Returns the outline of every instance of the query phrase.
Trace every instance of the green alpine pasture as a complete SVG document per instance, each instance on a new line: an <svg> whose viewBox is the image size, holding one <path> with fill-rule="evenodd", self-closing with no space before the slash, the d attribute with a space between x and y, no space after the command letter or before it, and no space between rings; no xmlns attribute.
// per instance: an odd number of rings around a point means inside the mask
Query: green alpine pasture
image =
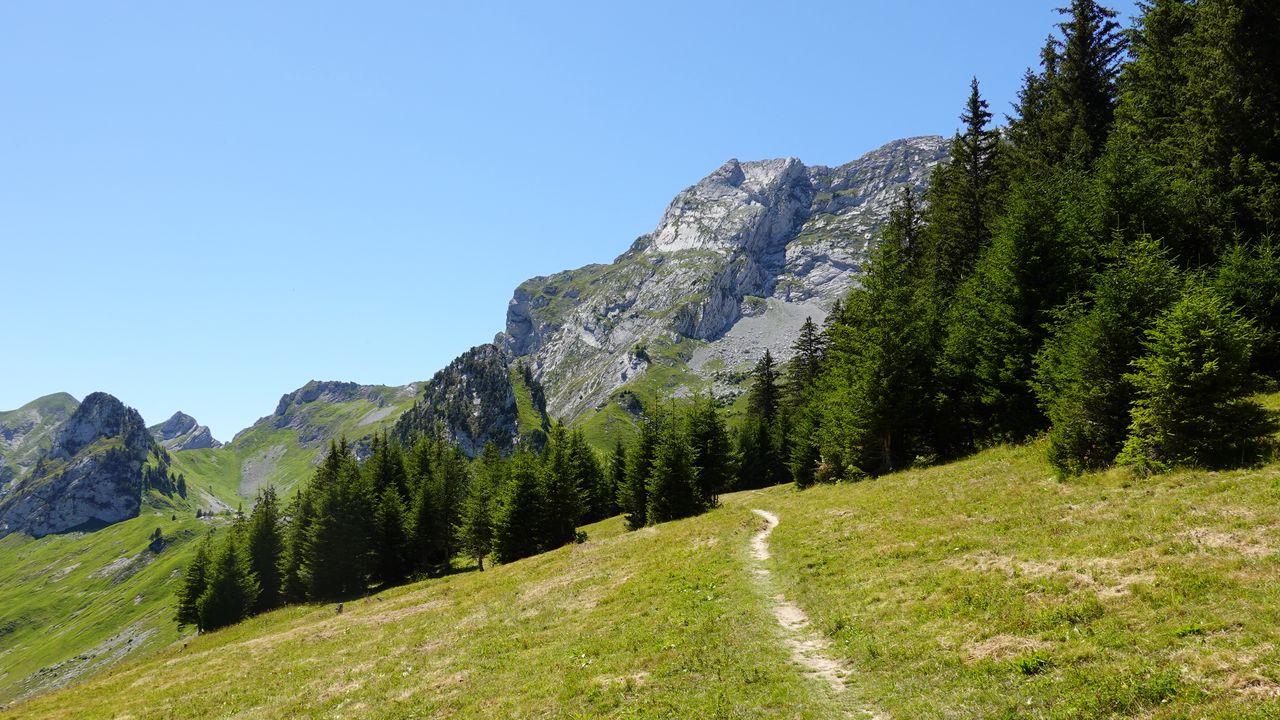
<svg viewBox="0 0 1280 720"><path fill-rule="evenodd" d="M1227 472L1187 471L1141 479L1122 469L1058 480L1041 441L1021 446L1000 446L956 463L801 491L790 485L725 495L720 508L702 516L627 533L616 518L586 528L589 541L507 565L406 586L348 604L290 607L159 651L61 691L40 695L0 715L25 718L170 717L409 717L826 718L867 709L892 718L1270 718L1280 713L1280 464ZM770 539L775 586L804 610L846 672L847 690L839 696L795 665L767 600L750 571L749 538L763 526L751 508L769 509L782 520Z"/></svg>

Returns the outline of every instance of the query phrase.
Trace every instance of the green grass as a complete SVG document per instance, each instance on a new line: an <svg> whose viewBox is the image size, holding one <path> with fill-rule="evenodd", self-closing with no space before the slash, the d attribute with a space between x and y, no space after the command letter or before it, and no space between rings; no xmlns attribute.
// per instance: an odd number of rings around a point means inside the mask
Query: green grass
<svg viewBox="0 0 1280 720"><path fill-rule="evenodd" d="M172 596L196 538L203 534L207 526L186 513L174 515L145 509L142 516L90 533L71 533L34 540L18 533L0 539L0 703L92 673L128 654L145 653L173 642L180 635L172 621ZM157 553L149 549L152 532L159 527L167 545Z"/></svg>
<svg viewBox="0 0 1280 720"><path fill-rule="evenodd" d="M541 430L545 431L545 417L535 406L532 394L524 379L523 375L517 367L512 366L509 372L510 380L516 400L517 410L517 426L516 430L519 435L524 435Z"/></svg>
<svg viewBox="0 0 1280 720"><path fill-rule="evenodd" d="M119 668L67 691L42 696L11 710L22 717L62 718L135 717L463 717L471 718L586 717L653 718L661 717L828 718L838 711L834 699L787 663L787 651L776 642L772 617L759 599L744 566L746 545L757 524L748 510L736 508L638 533L623 533L618 519L587 528L591 541L491 570L461 574L389 591L374 598L348 603L340 616L329 605L291 608L162 651L146 661Z"/></svg>
<svg viewBox="0 0 1280 720"><path fill-rule="evenodd" d="M800 493L778 489L730 502L772 505L782 521L774 535L778 572L855 673L857 686L892 717L1100 718L1122 716L1162 718L1275 718L1280 711L1280 466L1226 473L1184 472L1140 481L1119 470L1059 483L1043 459L1043 446L995 449L963 462L849 486L824 486Z"/></svg>

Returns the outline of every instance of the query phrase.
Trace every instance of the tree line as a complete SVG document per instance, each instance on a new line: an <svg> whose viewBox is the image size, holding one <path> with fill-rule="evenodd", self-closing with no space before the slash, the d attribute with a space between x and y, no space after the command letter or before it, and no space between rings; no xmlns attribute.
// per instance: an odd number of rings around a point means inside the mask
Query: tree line
<svg viewBox="0 0 1280 720"><path fill-rule="evenodd" d="M520 448L506 457L492 443L472 462L454 445L431 435L421 437L407 451L394 439L375 436L362 463L346 440L334 442L309 480L285 510L273 488L260 493L249 516L238 512L228 528L211 532L200 545L178 591L178 624L209 631L288 603L343 599L418 578L450 573L458 559L468 559L482 570L486 559L503 564L584 539L578 526L614 516L625 507L630 527L692 515L715 505L717 493L729 485L730 444L721 413L710 400L650 416L630 450L621 443L603 463L580 430L554 425L541 452Z"/></svg>

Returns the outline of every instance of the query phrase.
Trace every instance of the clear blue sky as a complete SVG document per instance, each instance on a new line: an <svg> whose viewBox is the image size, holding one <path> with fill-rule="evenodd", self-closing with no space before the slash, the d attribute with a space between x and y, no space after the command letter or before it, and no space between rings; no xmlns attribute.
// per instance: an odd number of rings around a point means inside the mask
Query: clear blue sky
<svg viewBox="0 0 1280 720"><path fill-rule="evenodd" d="M897 137L954 132L970 76L977 74L993 107L1003 113L1066 0L990 2L744 2L531 3L479 2L31 2L0 3L0 338L0 409L11 409L46 393L110 391L157 423L182 408L225 438L272 411L279 396L314 378L397 385L429 377L458 353L501 330L511 290L528 277L613 258L654 225L672 196L732 157L751 159L792 155L814 164L840 164Z"/></svg>

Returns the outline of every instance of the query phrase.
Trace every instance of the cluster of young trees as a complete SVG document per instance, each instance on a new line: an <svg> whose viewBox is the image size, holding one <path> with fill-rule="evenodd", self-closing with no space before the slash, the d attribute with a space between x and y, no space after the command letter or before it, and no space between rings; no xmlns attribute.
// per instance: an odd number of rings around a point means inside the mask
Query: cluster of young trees
<svg viewBox="0 0 1280 720"><path fill-rule="evenodd" d="M1073 0L1043 51L1040 71L1027 73L1015 112L1004 133L991 126L991 114L974 80L947 165L939 166L923 199L906 191L894 211L860 288L833 312L819 340L816 371L794 374L790 468L797 483L888 472L923 459L953 458L986 444L1048 432L1051 462L1065 474L1122 462L1148 471L1183 465L1223 465L1255 458L1274 428L1269 416L1247 397L1276 371L1280 352L1280 259L1268 238L1280 216L1280 67L1272 38L1280 31L1280 5L1249 0L1153 0L1130 32L1121 31L1113 12L1090 0Z"/></svg>
<svg viewBox="0 0 1280 720"><path fill-rule="evenodd" d="M636 529L644 526L699 514L717 505L719 494L732 486L735 468L730 437L722 415L711 398L704 398L679 406L653 410L643 418L638 434L629 448L618 441L609 463L609 474L617 488L617 501L629 528Z"/></svg>

